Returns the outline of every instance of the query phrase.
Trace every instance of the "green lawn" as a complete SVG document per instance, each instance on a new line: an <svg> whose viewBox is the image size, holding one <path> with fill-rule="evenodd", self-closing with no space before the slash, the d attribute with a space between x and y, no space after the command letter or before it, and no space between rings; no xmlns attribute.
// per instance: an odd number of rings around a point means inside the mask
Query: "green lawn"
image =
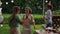
<svg viewBox="0 0 60 34"><path fill-rule="evenodd" d="M9 34L9 28L8 24L4 24L4 26L2 27L0 27L0 34ZM42 25L36 25L38 30L43 28ZM33 24L32 26L31 24L32 34L34 33L34 31ZM20 26L20 30L22 33L22 28L23 28L21 24Z"/></svg>
<svg viewBox="0 0 60 34"><path fill-rule="evenodd" d="M8 24L4 24L9 22L6 21L8 21L8 17L12 14L3 14L4 18L4 23L3 21L4 26L2 27L0 27L0 34L9 34L9 28ZM38 22L41 23L41 22L38 21L42 21L37 19L43 18L42 17L42 15L38 14L33 14L33 16L37 21L38 24ZM43 29L42 25L36 25L38 30L41 29ZM32 34L34 33L34 31L33 24L32 26L31 24ZM23 15L24 14L19 14L20 19L22 19ZM21 28L23 28L21 24L20 27L20 31L22 32L23 29Z"/></svg>
<svg viewBox="0 0 60 34"><path fill-rule="evenodd" d="M33 16L36 22L36 24L39 23L37 24L43 23L42 16L43 15L37 14L33 14ZM4 18L4 23L7 23L8 19L9 18L11 14L3 14ZM23 15L24 14L19 14L20 19L22 19Z"/></svg>
<svg viewBox="0 0 60 34"><path fill-rule="evenodd" d="M34 18L40 18L43 16L39 14L33 14ZM8 18L11 14L3 14L4 18ZM24 17L23 16L23 14L19 14L20 18ZM38 16L39 17L37 17L37 16Z"/></svg>

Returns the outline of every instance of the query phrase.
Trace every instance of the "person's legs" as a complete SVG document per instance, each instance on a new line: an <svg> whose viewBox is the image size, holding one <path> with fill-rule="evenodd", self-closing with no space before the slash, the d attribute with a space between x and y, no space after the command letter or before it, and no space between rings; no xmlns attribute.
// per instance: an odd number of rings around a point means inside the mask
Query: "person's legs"
<svg viewBox="0 0 60 34"><path fill-rule="evenodd" d="M20 34L20 32L19 27L11 27L10 30L10 34Z"/></svg>
<svg viewBox="0 0 60 34"><path fill-rule="evenodd" d="M46 25L46 28L51 27L52 27L52 25L49 21Z"/></svg>
<svg viewBox="0 0 60 34"><path fill-rule="evenodd" d="M22 34L31 34L31 30L23 30Z"/></svg>
<svg viewBox="0 0 60 34"><path fill-rule="evenodd" d="M18 26L16 29L16 33L19 34L20 34L20 28Z"/></svg>
<svg viewBox="0 0 60 34"><path fill-rule="evenodd" d="M19 27L15 27L14 30L14 34L20 34L20 30Z"/></svg>
<svg viewBox="0 0 60 34"><path fill-rule="evenodd" d="M10 34L14 34L14 29L12 28L10 28Z"/></svg>

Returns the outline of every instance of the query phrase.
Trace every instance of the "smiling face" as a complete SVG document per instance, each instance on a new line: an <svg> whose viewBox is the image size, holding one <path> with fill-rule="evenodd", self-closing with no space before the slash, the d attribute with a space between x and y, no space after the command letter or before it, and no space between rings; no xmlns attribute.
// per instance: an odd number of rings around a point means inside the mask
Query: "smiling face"
<svg viewBox="0 0 60 34"><path fill-rule="evenodd" d="M26 16L29 16L30 12L29 14L29 9L25 9Z"/></svg>
<svg viewBox="0 0 60 34"><path fill-rule="evenodd" d="M29 9L25 9L25 13L28 14L29 14Z"/></svg>
<svg viewBox="0 0 60 34"><path fill-rule="evenodd" d="M26 7L25 10L25 11L26 16L30 16L29 15L32 11L30 7Z"/></svg>

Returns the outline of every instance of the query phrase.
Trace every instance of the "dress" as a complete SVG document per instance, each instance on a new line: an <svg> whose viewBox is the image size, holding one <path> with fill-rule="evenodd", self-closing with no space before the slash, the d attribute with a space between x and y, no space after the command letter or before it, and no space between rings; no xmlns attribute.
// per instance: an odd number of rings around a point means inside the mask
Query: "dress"
<svg viewBox="0 0 60 34"><path fill-rule="evenodd" d="M20 28L19 27L20 23L18 21L20 20L18 16L16 15L14 19L12 19L14 20L10 22L9 20L9 22L10 32L10 34L20 34ZM8 18L11 19L11 18L12 17Z"/></svg>
<svg viewBox="0 0 60 34"><path fill-rule="evenodd" d="M26 18L26 16L25 14L23 18L24 20L25 18L26 20L26 23L23 24L23 30L22 34L31 34L31 28L32 20L34 20L32 15L29 15L27 19Z"/></svg>

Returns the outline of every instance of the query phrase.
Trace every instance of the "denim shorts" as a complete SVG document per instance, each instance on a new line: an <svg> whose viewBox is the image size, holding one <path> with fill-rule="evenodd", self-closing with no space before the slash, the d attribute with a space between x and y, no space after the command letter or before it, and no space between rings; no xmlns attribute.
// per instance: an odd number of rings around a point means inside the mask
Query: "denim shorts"
<svg viewBox="0 0 60 34"><path fill-rule="evenodd" d="M49 21L46 25L46 28L53 26L52 25Z"/></svg>

